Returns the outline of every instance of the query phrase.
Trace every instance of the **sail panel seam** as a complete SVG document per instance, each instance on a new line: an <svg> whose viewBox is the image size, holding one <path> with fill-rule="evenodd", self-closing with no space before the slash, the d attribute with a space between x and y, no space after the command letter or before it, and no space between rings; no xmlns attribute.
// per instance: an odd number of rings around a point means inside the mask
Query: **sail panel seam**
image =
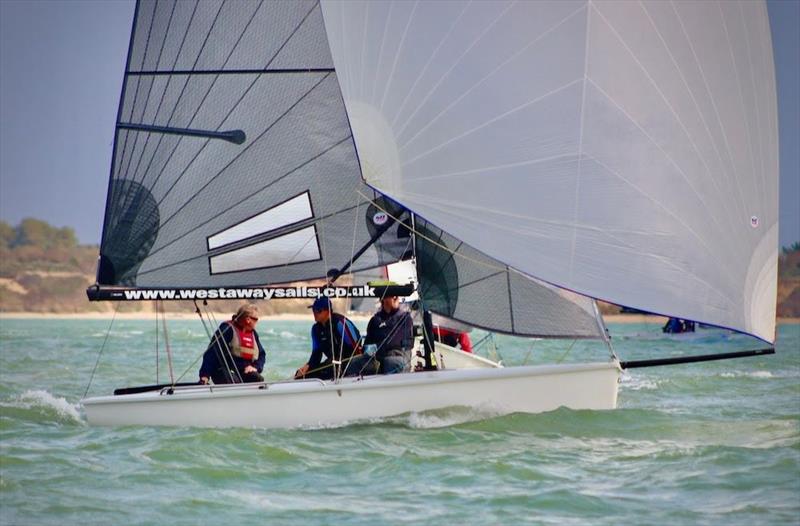
<svg viewBox="0 0 800 526"><path fill-rule="evenodd" d="M721 120L717 106L701 64L683 21L677 9L673 0L670 0L670 4L673 8L687 43L692 53L697 68L703 81L704 86L719 126L722 137L728 156L728 160L731 166L734 166L733 156L727 139L727 135L724 132ZM734 175L733 181L728 177L729 182L736 183L736 187L739 199L738 203L741 214L746 214L744 197L738 184L738 180ZM725 167L723 163L723 172L725 172ZM723 162L720 153L720 161ZM712 137L712 141L716 143Z"/></svg>
<svg viewBox="0 0 800 526"><path fill-rule="evenodd" d="M597 13L643 73L650 84L655 90L666 105L686 136L689 142L705 167L717 190L721 191L694 141L685 125L666 96L633 51L624 40L622 36L606 17L597 9ZM653 144L657 146L667 156L671 163L678 171L682 178L701 203L712 221L718 227L720 232L725 232L716 216L712 213L712 209L697 189L688 175L683 169L654 139L648 136ZM639 125L621 106L608 95L604 93L607 98L613 102L623 113L630 120L644 133L644 127ZM597 86L592 80L592 85ZM660 34L656 28L656 34Z"/></svg>

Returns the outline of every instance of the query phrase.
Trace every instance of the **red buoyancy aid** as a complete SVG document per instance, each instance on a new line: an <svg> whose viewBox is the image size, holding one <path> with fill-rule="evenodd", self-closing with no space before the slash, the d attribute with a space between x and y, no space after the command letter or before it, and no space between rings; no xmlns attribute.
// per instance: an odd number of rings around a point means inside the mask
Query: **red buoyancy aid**
<svg viewBox="0 0 800 526"><path fill-rule="evenodd" d="M468 334L466 332L462 332L439 326L434 326L434 335L436 339L452 347L456 347L456 344L460 345L462 351L472 353L472 348L471 341Z"/></svg>
<svg viewBox="0 0 800 526"><path fill-rule="evenodd" d="M255 339L254 331L246 333L242 330L234 323L229 321L228 324L233 328L233 337L230 343L231 351L233 355L246 360L253 361L257 361L259 357L259 349Z"/></svg>

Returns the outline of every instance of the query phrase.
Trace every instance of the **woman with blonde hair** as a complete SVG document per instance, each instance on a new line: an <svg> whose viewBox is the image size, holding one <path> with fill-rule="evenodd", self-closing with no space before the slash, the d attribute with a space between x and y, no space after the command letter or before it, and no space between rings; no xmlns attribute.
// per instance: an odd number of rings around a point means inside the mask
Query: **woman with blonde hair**
<svg viewBox="0 0 800 526"><path fill-rule="evenodd" d="M258 319L259 312L257 306L253 304L246 304L239 307L230 321L223 322L215 332L204 355L199 374L201 384L208 384L211 379L216 384L251 382L263 382L262 372L264 367L266 354L255 329Z"/></svg>

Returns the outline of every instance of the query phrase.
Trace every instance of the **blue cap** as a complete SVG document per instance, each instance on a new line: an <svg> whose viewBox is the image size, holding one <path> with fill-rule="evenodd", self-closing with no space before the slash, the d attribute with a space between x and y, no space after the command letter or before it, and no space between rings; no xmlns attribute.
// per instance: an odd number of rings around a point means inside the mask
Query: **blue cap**
<svg viewBox="0 0 800 526"><path fill-rule="evenodd" d="M332 311L332 307L331 300L326 297L320 297L315 300L313 304L308 307L314 310L312 311L318 312L326 310Z"/></svg>

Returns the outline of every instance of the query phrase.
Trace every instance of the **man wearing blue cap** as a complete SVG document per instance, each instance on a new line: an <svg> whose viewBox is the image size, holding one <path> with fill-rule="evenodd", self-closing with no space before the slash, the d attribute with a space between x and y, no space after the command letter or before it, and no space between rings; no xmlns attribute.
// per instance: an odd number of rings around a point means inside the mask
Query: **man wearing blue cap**
<svg viewBox="0 0 800 526"><path fill-rule="evenodd" d="M327 380L340 376L345 372L347 376L358 375L359 371L351 370L347 366L351 358L360 348L360 333L353 323L343 315L333 312L331 301L326 296L315 300L311 307L315 322L311 329L312 349L308 362L299 368L295 374L295 379L308 378L315 378Z"/></svg>

